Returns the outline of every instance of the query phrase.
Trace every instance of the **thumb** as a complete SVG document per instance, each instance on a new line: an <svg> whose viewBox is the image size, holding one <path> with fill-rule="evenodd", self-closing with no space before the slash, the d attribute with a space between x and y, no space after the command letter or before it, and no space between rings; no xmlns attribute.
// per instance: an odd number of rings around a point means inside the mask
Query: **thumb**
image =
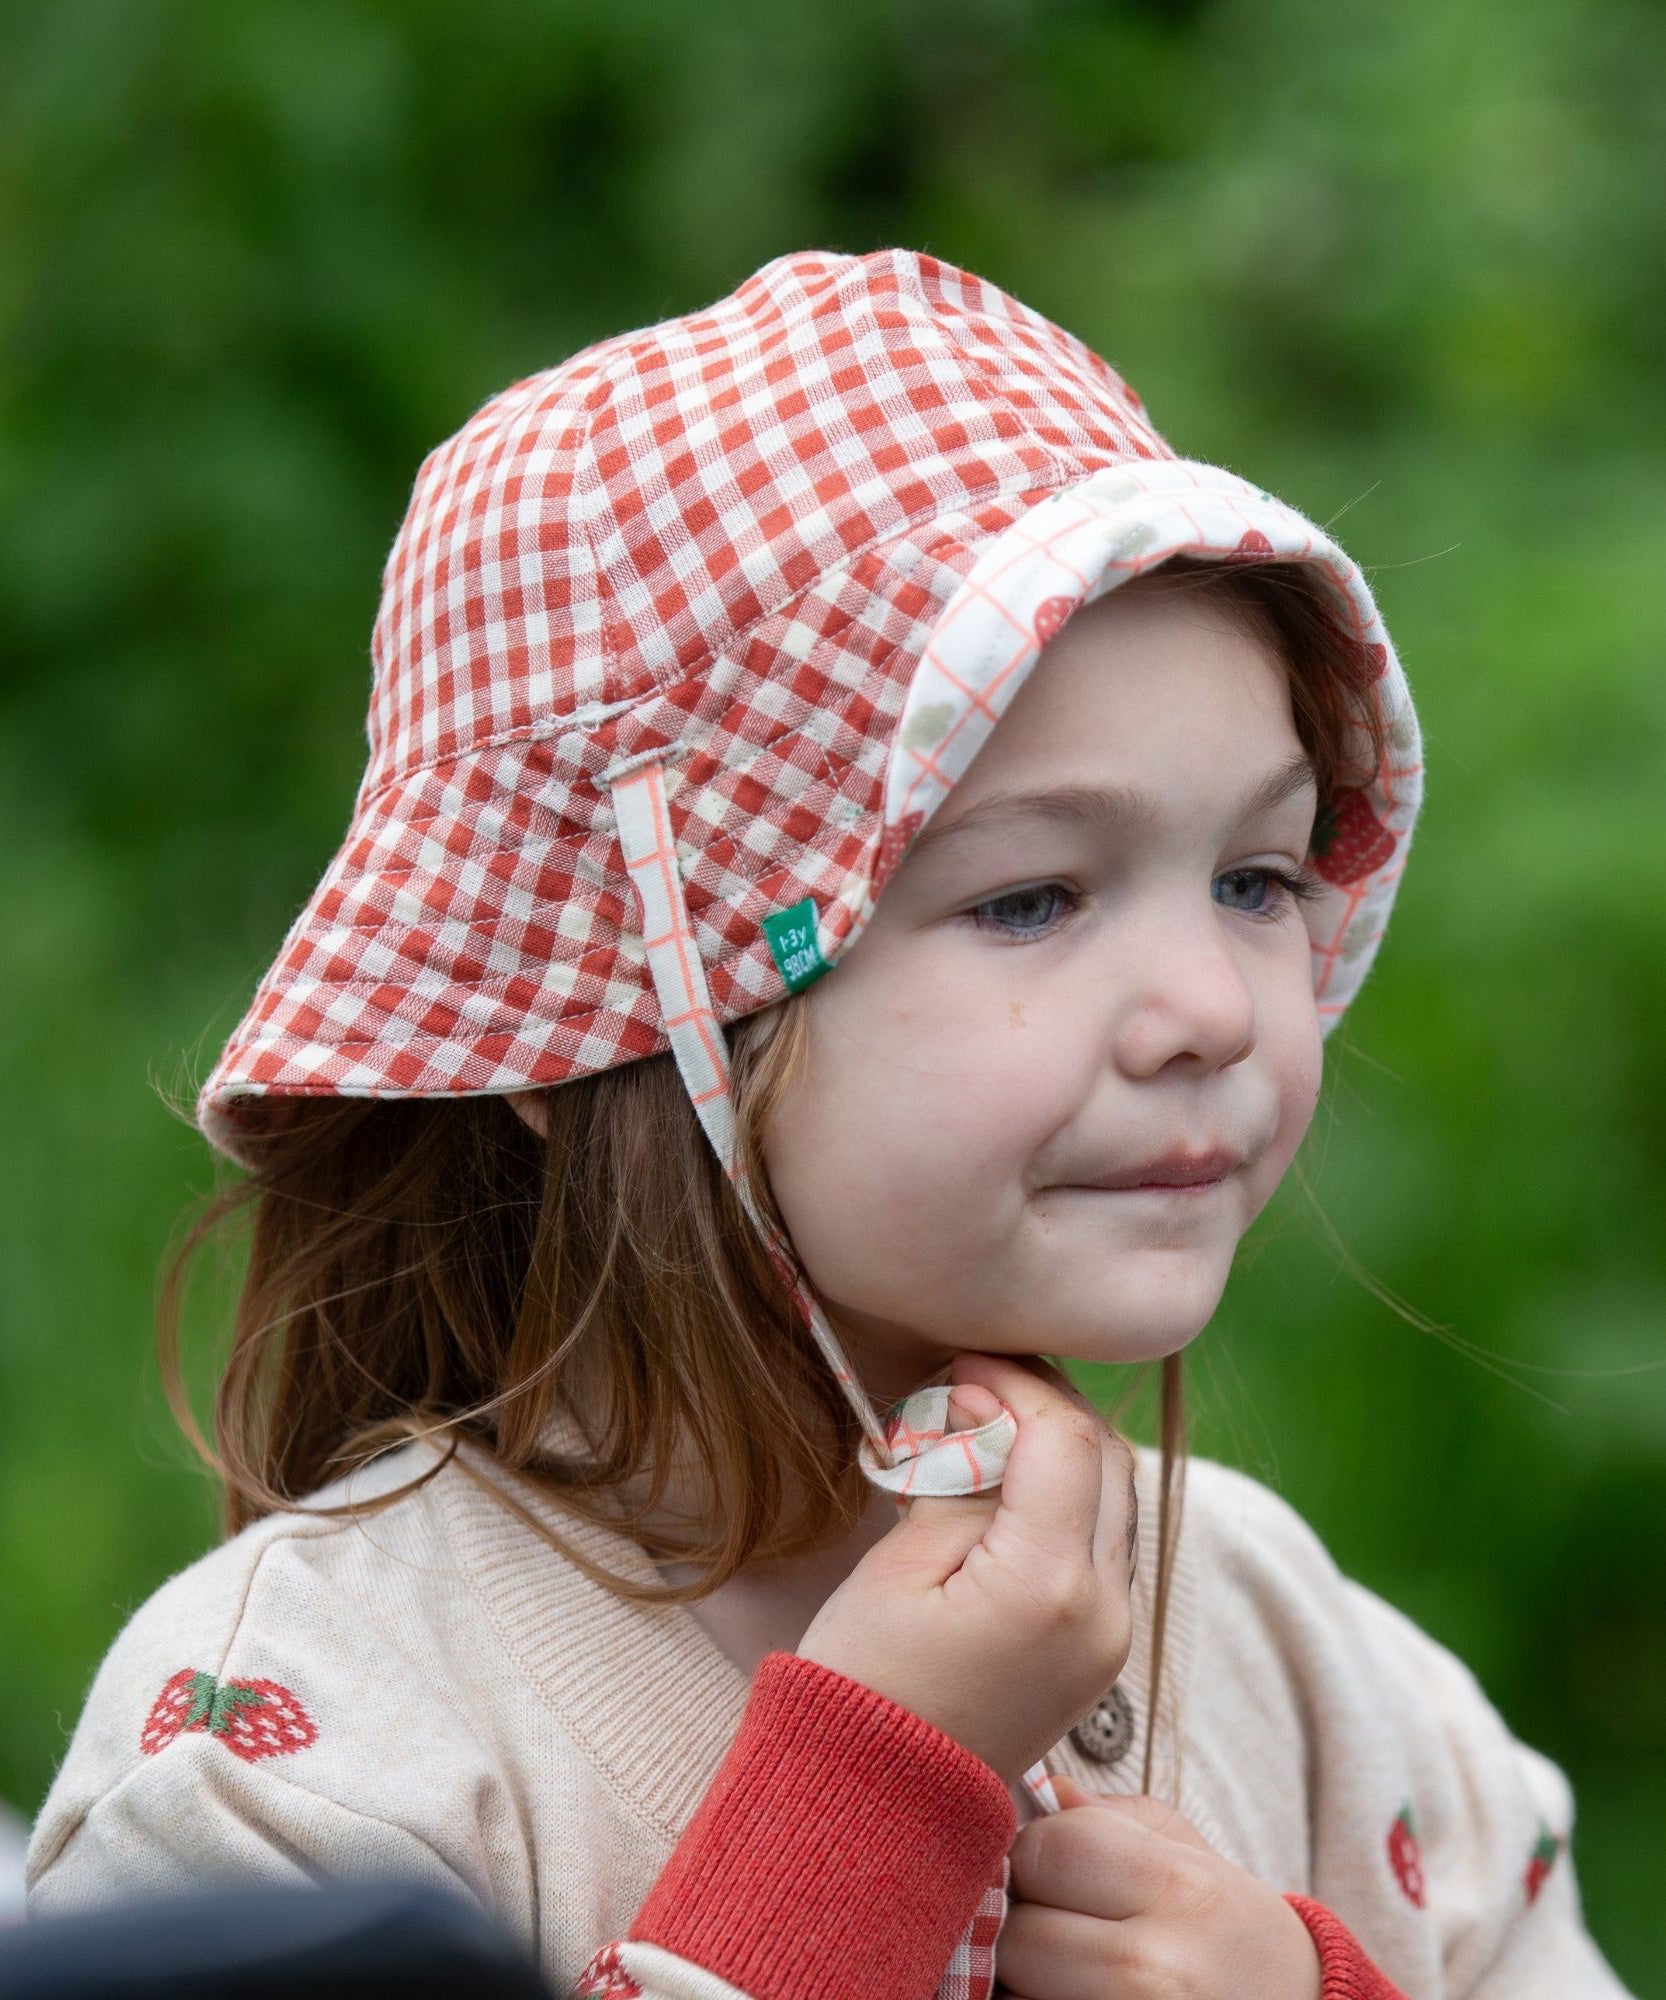
<svg viewBox="0 0 1666 2000"><path fill-rule="evenodd" d="M1210 1852L1215 1852L1210 1842L1172 1804L1150 1795L1110 1795L1090 1793L1070 1778L1061 1774L1052 1780L1062 1808L1090 1807L1113 1811L1161 1837Z"/></svg>
<svg viewBox="0 0 1666 2000"><path fill-rule="evenodd" d="M975 1429L999 1419L1005 1407L994 1393L978 1384L958 1383L951 1390L948 1403L947 1429L951 1433Z"/></svg>

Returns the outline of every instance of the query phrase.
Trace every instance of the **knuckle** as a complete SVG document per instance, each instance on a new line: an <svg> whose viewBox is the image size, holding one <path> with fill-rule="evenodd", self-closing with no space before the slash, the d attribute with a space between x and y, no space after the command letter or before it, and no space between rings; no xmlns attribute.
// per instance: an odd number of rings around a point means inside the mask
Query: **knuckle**
<svg viewBox="0 0 1666 2000"><path fill-rule="evenodd" d="M1213 1989L1202 1980L1193 1930L1169 1923L1143 1927L1137 1948L1138 1990L1143 1994L1162 1996L1162 2000L1207 2000Z"/></svg>
<svg viewBox="0 0 1666 2000"><path fill-rule="evenodd" d="M1161 1898L1163 1903L1188 1925L1205 1922L1218 1914L1219 1886L1212 1872L1199 1866L1195 1850L1174 1845L1172 1851L1163 1855Z"/></svg>
<svg viewBox="0 0 1666 2000"><path fill-rule="evenodd" d="M1188 1864L1180 1870L1176 1895L1177 1905L1187 1912L1192 1921L1216 1932L1225 1927L1228 1901L1221 1876L1217 1870L1200 1864L1200 1857L1188 1849Z"/></svg>
<svg viewBox="0 0 1666 2000"><path fill-rule="evenodd" d="M1094 1579L1088 1571L1056 1563L1049 1566L1035 1586L1042 1615L1053 1627L1077 1627L1089 1623L1098 1607L1098 1593Z"/></svg>
<svg viewBox="0 0 1666 2000"><path fill-rule="evenodd" d="M1042 1900L1040 1893L1046 1878L1046 1865L1044 1845L1050 1830L1049 1822L1044 1819L1029 1823L1020 1830L1008 1851L1013 1887L1018 1895L1030 1901Z"/></svg>
<svg viewBox="0 0 1666 2000"><path fill-rule="evenodd" d="M1091 1932L1084 1956L1085 1967L1093 1975L1095 1988L1108 1987L1123 1970L1125 1962L1118 1935L1119 1926L1113 1923L1099 1923ZM1165 1990L1164 2000L1170 2000ZM1123 1990L1119 1985L1115 1990Z"/></svg>
<svg viewBox="0 0 1666 2000"><path fill-rule="evenodd" d="M1073 1626L1092 1626L1099 1616L1104 1591L1089 1561L1062 1568L1057 1586L1059 1615Z"/></svg>

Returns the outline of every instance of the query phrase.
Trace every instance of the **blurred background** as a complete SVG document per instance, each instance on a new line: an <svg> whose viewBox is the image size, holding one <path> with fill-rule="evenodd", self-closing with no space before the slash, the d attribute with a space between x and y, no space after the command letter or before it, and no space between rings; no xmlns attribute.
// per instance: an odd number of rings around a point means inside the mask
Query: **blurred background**
<svg viewBox="0 0 1666 2000"><path fill-rule="evenodd" d="M1463 1656L1515 1731L1564 1766L1580 1807L1573 1849L1592 1933L1636 1991L1658 1990L1666 1848L1666 661L1666 12L1623 0L1152 0L469 0L50 0L0 14L0 1800L33 1815L101 1655L132 1608L214 1538L213 1498L164 1412L150 1343L157 1268L179 1216L215 1179L208 1148L163 1103L201 1080L342 834L359 776L379 575L422 457L496 390L601 336L707 303L782 251L908 244L974 269L1086 338L1128 376L1177 450L1238 468L1329 524L1369 571L1420 703L1428 801L1386 948L1328 1053L1325 1098L1297 1169L1250 1237L1217 1320L1189 1353L1195 1447L1273 1484L1311 1520L1343 1566ZM225 1300L195 1310L211 1345Z"/></svg>

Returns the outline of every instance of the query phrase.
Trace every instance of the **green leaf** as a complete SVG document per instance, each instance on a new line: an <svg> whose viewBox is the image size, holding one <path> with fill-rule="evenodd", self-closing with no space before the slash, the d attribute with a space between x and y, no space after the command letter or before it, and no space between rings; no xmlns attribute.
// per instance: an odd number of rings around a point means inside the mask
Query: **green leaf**
<svg viewBox="0 0 1666 2000"><path fill-rule="evenodd" d="M191 1703L181 1727L188 1730L207 1719L212 1729L212 1717L217 1695L217 1683L212 1675L198 1672L193 1674L191 1682Z"/></svg>
<svg viewBox="0 0 1666 2000"><path fill-rule="evenodd" d="M238 1714L245 1709L257 1708L265 1704L267 1698L255 1689L228 1684L220 1689L214 1701L209 1726L212 1733L225 1734Z"/></svg>

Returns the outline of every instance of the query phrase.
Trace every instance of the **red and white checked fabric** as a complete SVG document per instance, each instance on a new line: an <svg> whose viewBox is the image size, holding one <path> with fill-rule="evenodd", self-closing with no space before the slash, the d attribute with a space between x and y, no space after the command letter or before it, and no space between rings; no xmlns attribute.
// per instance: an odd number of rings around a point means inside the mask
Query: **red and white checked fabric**
<svg viewBox="0 0 1666 2000"><path fill-rule="evenodd" d="M933 2000L988 2000L994 1989L997 1941L1006 1916L1010 1879L1010 1863L1003 1857L1000 1878L987 1887L965 1933L958 1942Z"/></svg>
<svg viewBox="0 0 1666 2000"><path fill-rule="evenodd" d="M991 1440L979 1465L909 1405L893 1449L786 1242L769 1231L736 1166L725 1028L790 991L765 924L808 903L812 961L830 969L860 935L893 868L992 729L1050 638L1079 606L1175 554L1310 562L1370 664L1391 747L1380 769L1363 757L1329 816L1339 835L1315 864L1327 893L1304 905L1322 1029L1333 1029L1375 957L1402 871L1421 795L1420 737L1404 677L1361 572L1318 527L1236 474L1174 456L1118 374L1080 341L987 282L927 256L894 249L858 258L812 251L773 260L713 307L608 340L498 393L425 459L388 560L374 633L368 764L346 836L198 1095L197 1120L211 1144L237 1159L266 1098L494 1094L565 1081L670 1049L717 1156L862 1424L868 1470L904 1471L910 1493L971 1491L999 1476Z"/></svg>

